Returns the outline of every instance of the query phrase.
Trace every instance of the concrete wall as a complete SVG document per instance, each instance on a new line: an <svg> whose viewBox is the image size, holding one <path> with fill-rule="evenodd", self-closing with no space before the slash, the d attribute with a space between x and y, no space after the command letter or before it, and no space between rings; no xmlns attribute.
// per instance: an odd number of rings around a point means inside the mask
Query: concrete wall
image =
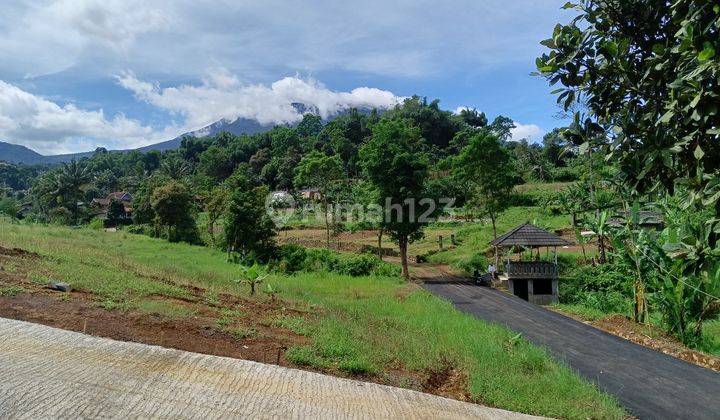
<svg viewBox="0 0 720 420"><path fill-rule="evenodd" d="M556 279L551 282L552 294L536 295L533 292L533 286L534 288L533 280L529 280L528 287L528 301L535 304L540 305L546 305L558 302L558 288L559 280Z"/></svg>
<svg viewBox="0 0 720 420"><path fill-rule="evenodd" d="M548 294L538 295L534 294L534 280L517 280L509 279L508 284L508 289L511 294L515 295L514 286L515 281L528 281L528 301L535 304L540 305L546 305L558 302L558 290L559 280L557 279L552 280L551 286L552 288L552 294Z"/></svg>

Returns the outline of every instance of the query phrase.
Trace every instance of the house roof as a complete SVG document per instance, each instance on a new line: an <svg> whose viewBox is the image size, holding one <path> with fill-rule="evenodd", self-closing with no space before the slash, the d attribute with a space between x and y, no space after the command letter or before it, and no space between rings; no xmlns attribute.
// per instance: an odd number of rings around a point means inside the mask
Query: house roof
<svg viewBox="0 0 720 420"><path fill-rule="evenodd" d="M564 246L571 245L571 242L543 229L528 223L519 226L507 232L491 242L492 246L502 247L525 246L537 247L540 246Z"/></svg>
<svg viewBox="0 0 720 420"><path fill-rule="evenodd" d="M109 194L107 198L110 199L115 198L113 199L122 200L130 200L131 198L130 194L126 192L122 191L118 192L113 192Z"/></svg>
<svg viewBox="0 0 720 420"><path fill-rule="evenodd" d="M97 204L101 206L105 206L109 205L110 199L104 198L94 198L93 200L92 198L91 204Z"/></svg>
<svg viewBox="0 0 720 420"><path fill-rule="evenodd" d="M638 224L641 226L664 226L664 216L662 212L654 211L637 211ZM620 227L625 225L627 221L632 221L633 213L626 211L620 211L615 215L608 219L608 225L615 227Z"/></svg>

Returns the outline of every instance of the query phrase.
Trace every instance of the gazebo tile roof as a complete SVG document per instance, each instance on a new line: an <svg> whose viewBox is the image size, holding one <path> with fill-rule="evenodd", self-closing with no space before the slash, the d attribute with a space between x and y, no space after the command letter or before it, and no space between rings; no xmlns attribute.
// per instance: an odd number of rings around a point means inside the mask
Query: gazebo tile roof
<svg viewBox="0 0 720 420"><path fill-rule="evenodd" d="M564 246L571 245L571 242L543 229L528 223L526 223L515 228L502 235L490 243L493 246L502 247L525 246L537 247L540 246Z"/></svg>

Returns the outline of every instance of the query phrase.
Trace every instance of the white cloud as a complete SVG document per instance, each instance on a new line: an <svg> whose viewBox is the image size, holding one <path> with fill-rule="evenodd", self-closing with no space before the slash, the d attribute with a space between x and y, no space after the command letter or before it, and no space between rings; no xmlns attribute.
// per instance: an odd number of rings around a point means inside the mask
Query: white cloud
<svg viewBox="0 0 720 420"><path fill-rule="evenodd" d="M0 56L6 64L3 73L31 77L59 72L85 61L90 66L102 66L107 59L98 60L103 53L121 60L127 60L132 56L137 39L142 35L165 30L172 24L171 14L145 0L57 0L40 4L31 0L11 5L3 5L4 13L0 20L0 29L4 34L0 39ZM83 57L92 57L89 61Z"/></svg>
<svg viewBox="0 0 720 420"><path fill-rule="evenodd" d="M95 111L82 110L71 104L62 105L34 95L6 82L0 80L0 139L28 146L42 153L59 153L91 150L100 145L108 147L145 145L156 133L150 128L120 114L107 118L102 109Z"/></svg>
<svg viewBox="0 0 720 420"><path fill-rule="evenodd" d="M512 140L518 141L524 139L531 143L541 141L542 137L545 133L542 128L535 124L522 124L515 121L515 128L511 130Z"/></svg>
<svg viewBox="0 0 720 420"><path fill-rule="evenodd" d="M133 92L138 99L185 118L185 125L190 129L197 129L221 119L233 121L238 118L254 119L263 124L274 123L278 124L297 122L303 117L291 104L300 103L317 108L321 116L327 117L345 109L353 107L366 107L387 108L393 106L402 100L391 92L369 87L360 87L347 92L339 92L330 90L313 78L285 77L268 86L259 84L249 85L242 85L238 79L226 70L217 69L210 72L200 85L182 85L175 87L160 88L158 85L139 80L133 73L126 72L117 77L118 83Z"/></svg>
<svg viewBox="0 0 720 420"><path fill-rule="evenodd" d="M170 80L179 74L186 79L200 76L209 64L216 63L242 75L265 76L296 71L313 72L341 70L401 77L417 77L492 67L509 63L530 63L540 48L537 40L545 38L562 16L572 14L558 10L564 1L504 0L402 1L366 0L360 8L353 2L326 0L299 3L280 0L252 1L211 0L25 0L4 3L0 21L0 56L3 60L0 78L56 73L69 68L91 68L106 74L132 68L143 74L163 74Z"/></svg>

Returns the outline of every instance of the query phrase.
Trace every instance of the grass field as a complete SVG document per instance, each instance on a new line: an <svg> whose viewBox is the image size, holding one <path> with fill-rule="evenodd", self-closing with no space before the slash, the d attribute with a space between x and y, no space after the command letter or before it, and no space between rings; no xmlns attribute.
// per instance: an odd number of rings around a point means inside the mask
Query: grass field
<svg viewBox="0 0 720 420"><path fill-rule="evenodd" d="M447 385L457 387L472 401L516 411L562 418L623 418L624 413L614 400L577 376L566 367L551 360L545 351L530 344L511 332L458 312L449 304L398 278L370 277L357 278L314 272L294 276L272 275L265 280L279 291L277 305L303 308L302 315L275 316L272 323L307 337L307 342L288 349L284 357L297 365L344 376L365 377L382 382L384 377L396 376L391 382L422 390L417 380L421 377L442 378ZM234 282L239 275L237 266L227 262L223 253L208 248L170 243L148 237L130 234L0 222L0 245L9 248L20 248L41 255L31 266L20 267L8 261L3 268L7 273L21 272L36 283L45 283L52 279L67 281L75 288L92 294L98 306L118 311L131 310L157 314L173 319L193 316L193 312L173 304L173 300L158 302L158 297L177 298L187 297L189 285L199 291L208 305L218 302L222 293L269 303L270 297L260 293L251 298L246 287ZM244 316L241 308L223 308L215 321L216 327L221 328ZM242 340L259 332L250 327L235 331L237 339ZM9 293L23 293L13 285L1 285Z"/></svg>

